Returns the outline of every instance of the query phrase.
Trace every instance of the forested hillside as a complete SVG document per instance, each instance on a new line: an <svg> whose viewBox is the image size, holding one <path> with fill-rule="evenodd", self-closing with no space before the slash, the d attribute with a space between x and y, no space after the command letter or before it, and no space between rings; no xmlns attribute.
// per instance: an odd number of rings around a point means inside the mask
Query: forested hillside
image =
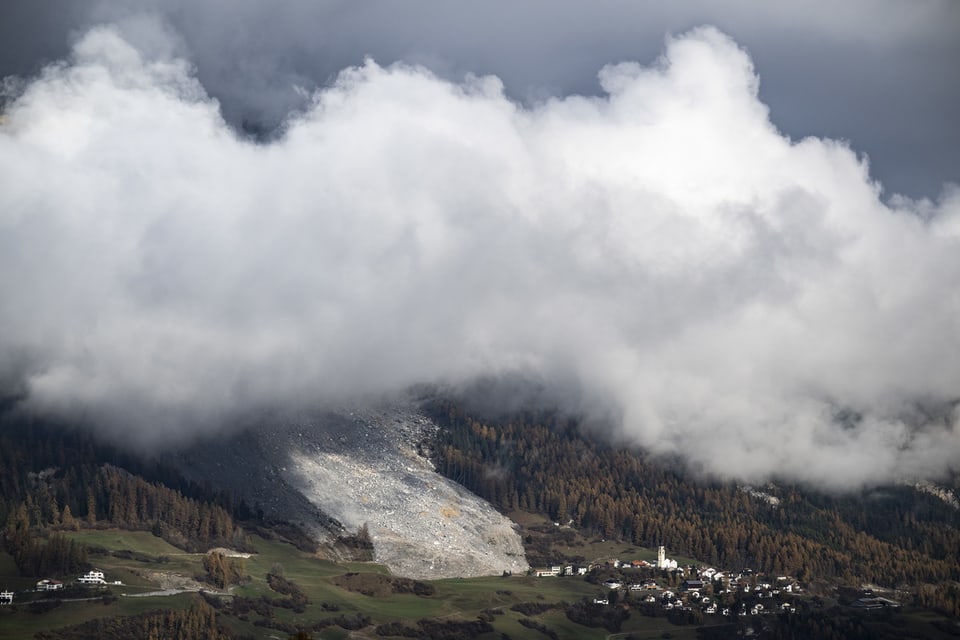
<svg viewBox="0 0 960 640"><path fill-rule="evenodd" d="M86 561L85 550L55 535L48 537L52 531L105 526L149 530L184 550L204 550L220 544L243 549L246 536L235 522L232 513L246 508L231 504L226 497L181 480L172 472L96 442L90 434L7 417L0 432L0 521L6 525L2 541L24 575L58 575L75 571Z"/></svg>
<svg viewBox="0 0 960 640"><path fill-rule="evenodd" d="M468 415L452 401L437 401L429 409L442 426L432 454L438 470L486 498L503 511L519 509L542 513L605 537L621 539L648 546L664 544L677 553L726 567L752 567L775 574L790 574L805 580L825 578L893 585L949 581L960 579L960 515L956 508L931 495L903 486L845 496L831 496L792 486L767 487L759 497L731 483L699 481L634 451L616 448L585 436L574 420L525 415L511 420L482 421Z"/></svg>

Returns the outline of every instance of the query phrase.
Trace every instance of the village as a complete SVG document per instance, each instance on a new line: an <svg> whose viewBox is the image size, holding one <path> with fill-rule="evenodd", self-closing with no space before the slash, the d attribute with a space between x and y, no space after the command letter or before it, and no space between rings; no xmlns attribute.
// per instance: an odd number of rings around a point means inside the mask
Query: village
<svg viewBox="0 0 960 640"><path fill-rule="evenodd" d="M122 586L122 582L119 580L108 582L103 571L95 568L76 578L74 584L82 587L114 585L112 586ZM33 592L62 592L65 588L65 582L54 579L42 579L37 582ZM4 590L0 592L0 606L14 604L15 592L8 590Z"/></svg>
<svg viewBox="0 0 960 640"><path fill-rule="evenodd" d="M797 599L804 592L798 580L790 576L766 576L747 568L738 571L720 570L713 567L680 566L677 561L666 557L666 547L659 546L657 561L612 559L580 566L571 565L532 569L530 574L542 578L572 576L595 578L603 591L593 599L593 605L610 606L630 600L664 612L677 611L699 612L706 615L733 616L754 616L795 612ZM864 609L900 608L900 603L864 591L863 597L853 602L851 606Z"/></svg>

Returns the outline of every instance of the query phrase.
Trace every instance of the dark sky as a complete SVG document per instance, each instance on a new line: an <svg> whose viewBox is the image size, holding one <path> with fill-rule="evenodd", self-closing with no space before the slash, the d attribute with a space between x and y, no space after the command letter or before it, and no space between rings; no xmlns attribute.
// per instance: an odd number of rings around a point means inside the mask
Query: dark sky
<svg viewBox="0 0 960 640"><path fill-rule="evenodd" d="M381 65L403 60L421 64L457 81L466 73L498 75L513 98L529 102L546 96L598 92L596 74L603 65L626 60L649 63L661 52L664 36L704 24L716 25L749 51L761 80L761 98L770 107L772 121L792 138L814 135L849 140L853 149L870 157L873 176L884 184L886 194L937 197L943 183L960 179L960 8L948 0L895 0L836 2L590 2L321 2L293 0L278 3L247 0L162 0L97 2L93 0L13 0L5 3L0 29L0 75L34 73L42 63L66 56L71 38L89 24L113 20L127 21L129 33L137 34L131 17L151 13L166 22L179 38L206 89L219 100L229 121L272 126L300 101L294 84L309 90L329 82L342 69L372 55Z"/></svg>

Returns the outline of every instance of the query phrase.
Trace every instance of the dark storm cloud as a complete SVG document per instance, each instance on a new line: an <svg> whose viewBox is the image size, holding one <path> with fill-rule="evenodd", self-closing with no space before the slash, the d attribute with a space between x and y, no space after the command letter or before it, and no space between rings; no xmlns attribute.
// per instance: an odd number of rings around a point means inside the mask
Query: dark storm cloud
<svg viewBox="0 0 960 640"><path fill-rule="evenodd" d="M332 80L340 70L371 56L383 65L400 60L424 65L445 78L459 81L465 73L498 75L511 97L529 102L551 95L599 93L595 71L606 64L626 60L651 60L660 52L665 32L679 33L704 23L716 24L751 52L762 78L761 97L772 109L774 123L794 138L817 135L850 140L857 151L870 155L874 177L882 182L887 193L935 196L945 181L956 180L960 157L960 73L954 60L960 59L960 4L946 0L901 0L779 3L678 1L669 3L604 1L589 3L562 1L513 3L433 2L323 2L296 0L274 3L257 0L18 0L5 6L5 20L0 23L0 74L33 72L37 60L65 56L67 34L98 22L119 21L136 44L149 31L135 26L146 12L168 23L181 39L182 53L197 66L197 76L233 124L271 129L304 100L303 95Z"/></svg>

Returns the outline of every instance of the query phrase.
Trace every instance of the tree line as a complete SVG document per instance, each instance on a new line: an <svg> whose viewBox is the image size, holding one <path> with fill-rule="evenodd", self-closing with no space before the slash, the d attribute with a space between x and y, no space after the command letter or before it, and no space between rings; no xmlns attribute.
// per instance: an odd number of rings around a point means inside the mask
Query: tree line
<svg viewBox="0 0 960 640"><path fill-rule="evenodd" d="M770 573L793 575L801 579L824 578L867 581L887 585L960 580L960 515L935 498L906 487L891 487L876 495L832 496L788 485L771 488L781 500L776 507L751 495L732 483L702 481L685 476L682 470L634 451L618 448L585 435L576 420L548 415L525 414L502 420L481 420L467 414L455 401L433 401L428 410L441 425L430 453L438 471L484 497L505 513L517 509L536 512L607 538L619 539L645 546L665 545L676 553L728 568L754 567Z"/></svg>
<svg viewBox="0 0 960 640"><path fill-rule="evenodd" d="M216 545L244 549L250 546L247 537L232 514L237 508L226 497L179 480L175 474L156 464L152 465L100 444L86 433L25 421L12 421L6 417L0 423L0 520L5 526L2 544L13 556L21 573L36 576L61 575L75 572L86 564L86 550L55 532L86 527L115 527L137 530L149 530L176 546L189 551L202 551ZM109 459L118 460L143 473L151 466L154 476L173 480L172 484L187 488L198 497L188 497L183 491L156 480L151 481L115 464L105 463Z"/></svg>
<svg viewBox="0 0 960 640"><path fill-rule="evenodd" d="M98 638L102 640L127 640L131 638L142 638L146 640L161 640L167 638L176 638L180 640L229 640L233 635L229 629L219 624L214 609L202 601L186 610L157 610L131 616L118 616L111 618L101 618L56 630L39 632L35 637L39 640L84 640L88 638Z"/></svg>

